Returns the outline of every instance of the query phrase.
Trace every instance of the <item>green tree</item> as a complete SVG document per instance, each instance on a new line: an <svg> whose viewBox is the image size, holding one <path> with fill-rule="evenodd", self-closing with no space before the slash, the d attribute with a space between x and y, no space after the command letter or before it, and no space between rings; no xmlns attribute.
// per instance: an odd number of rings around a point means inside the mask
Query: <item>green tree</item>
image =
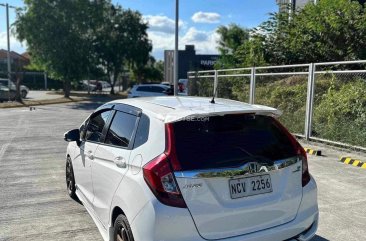
<svg viewBox="0 0 366 241"><path fill-rule="evenodd" d="M93 22L93 2L86 0L71 1L57 0L24 0L25 11L18 11L15 23L15 30L17 38L21 41L26 41L28 49L32 54L32 61L44 70L48 72L51 77L64 81L64 91L65 97L69 97L70 93L71 81L77 81L84 77L88 70L91 63L89 38L87 36Z"/></svg>
<svg viewBox="0 0 366 241"><path fill-rule="evenodd" d="M249 40L249 29L241 27L235 24L231 24L228 26L221 26L217 29L217 33L220 35L220 39L218 43L218 49L221 55L221 56L216 65L218 69L219 68L232 67L237 64L235 57L233 55L237 50L238 48Z"/></svg>
<svg viewBox="0 0 366 241"><path fill-rule="evenodd" d="M151 56L150 55L148 63L139 66L134 68L133 70L133 74L135 79L138 83L151 82L161 82L163 79L163 72L164 66L160 63L163 61L156 62L155 57Z"/></svg>
<svg viewBox="0 0 366 241"><path fill-rule="evenodd" d="M272 14L269 20L260 25L257 30L259 34L264 40L263 50L266 61L272 64L286 64L331 61L337 61L361 59L366 58L366 18L365 11L358 2L346 0L321 0L316 5L308 4L302 9L290 15L286 14Z"/></svg>
<svg viewBox="0 0 366 241"><path fill-rule="evenodd" d="M289 48L297 62L337 61L348 60L362 59L366 57L366 17L363 7L357 2L352 2L348 0L322 0L316 5L308 5L300 12L293 17L293 28L289 29L290 41Z"/></svg>
<svg viewBox="0 0 366 241"><path fill-rule="evenodd" d="M272 65L293 64L317 62L353 60L362 59L366 58L366 15L364 7L356 1L342 0L323 0L315 4L308 4L302 9L291 14L285 13L272 13L267 21L263 22L260 26L251 30L248 38L237 38L244 35L235 27L231 32L229 28L223 27L219 28L218 32L221 37L219 45L219 49L223 57L220 59L218 67L229 67L263 65L267 63Z"/></svg>
<svg viewBox="0 0 366 241"><path fill-rule="evenodd" d="M151 51L152 47L148 38L147 33L148 25L144 22L140 13L132 10L125 10L120 6L116 6L109 4L104 4L103 21L101 21L96 33L96 37L94 41L94 46L98 61L103 67L111 85L111 94L114 94L114 86L119 76L124 70L124 66L131 65L131 66L140 65L145 65L148 60L150 50Z"/></svg>
<svg viewBox="0 0 366 241"><path fill-rule="evenodd" d="M254 36L249 40L247 41L238 48L233 55L235 59L235 61L239 63L242 67L255 66L262 66L266 64L265 58L265 54L263 38L259 36Z"/></svg>

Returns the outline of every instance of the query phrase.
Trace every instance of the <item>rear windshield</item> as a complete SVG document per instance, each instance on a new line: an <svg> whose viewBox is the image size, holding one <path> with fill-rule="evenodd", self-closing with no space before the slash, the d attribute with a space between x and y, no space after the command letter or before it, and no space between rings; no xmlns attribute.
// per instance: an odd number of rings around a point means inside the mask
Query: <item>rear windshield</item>
<svg viewBox="0 0 366 241"><path fill-rule="evenodd" d="M191 119L174 123L174 128L177 156L183 170L205 169L210 168L237 167L242 165L247 162L256 162L269 164L276 160L279 160L295 156L296 153L290 141L277 125L272 117L249 114L241 114L237 115L230 115Z"/></svg>

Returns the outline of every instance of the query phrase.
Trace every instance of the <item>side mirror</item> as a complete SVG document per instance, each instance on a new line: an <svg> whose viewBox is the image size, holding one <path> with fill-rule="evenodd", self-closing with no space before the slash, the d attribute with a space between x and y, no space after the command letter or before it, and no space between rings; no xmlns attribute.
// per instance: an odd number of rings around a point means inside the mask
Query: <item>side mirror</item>
<svg viewBox="0 0 366 241"><path fill-rule="evenodd" d="M80 133L79 129L74 129L69 131L64 134L64 140L68 142L71 142L76 141L79 146L80 142Z"/></svg>

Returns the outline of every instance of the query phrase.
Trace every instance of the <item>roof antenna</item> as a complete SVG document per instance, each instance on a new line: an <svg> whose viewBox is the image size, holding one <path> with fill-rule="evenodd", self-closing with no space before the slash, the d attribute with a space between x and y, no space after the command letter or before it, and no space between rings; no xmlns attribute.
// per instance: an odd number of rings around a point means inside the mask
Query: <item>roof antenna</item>
<svg viewBox="0 0 366 241"><path fill-rule="evenodd" d="M216 98L218 88L216 87L215 91L214 92L214 96L213 96L211 101L209 102L212 104L216 104L215 100L215 96Z"/></svg>

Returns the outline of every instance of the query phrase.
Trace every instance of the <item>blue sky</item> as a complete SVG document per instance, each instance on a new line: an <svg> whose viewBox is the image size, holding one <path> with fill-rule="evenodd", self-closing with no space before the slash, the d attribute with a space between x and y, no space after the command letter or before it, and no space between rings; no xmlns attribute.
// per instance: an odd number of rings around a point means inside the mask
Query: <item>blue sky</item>
<svg viewBox="0 0 366 241"><path fill-rule="evenodd" d="M259 1L251 0L180 0L180 48L184 48L184 44L195 44L197 52L202 53L216 53L218 36L215 31L219 25L227 25L231 23L235 23L245 27L254 27L268 19L268 13L277 11L278 8L274 0L261 0ZM163 49L172 49L174 46L174 28L175 0L112 0L126 8L130 8L141 12L150 25L149 36L153 43L153 55L158 59L163 59ZM6 48L6 41L5 8L0 7L0 48ZM26 44L21 44L12 37L11 40L11 47L13 51L24 52L26 48ZM24 2L20 0L9 0L10 5L22 7ZM14 11L10 10L11 23L15 18ZM1 4L7 1L0 0Z"/></svg>

